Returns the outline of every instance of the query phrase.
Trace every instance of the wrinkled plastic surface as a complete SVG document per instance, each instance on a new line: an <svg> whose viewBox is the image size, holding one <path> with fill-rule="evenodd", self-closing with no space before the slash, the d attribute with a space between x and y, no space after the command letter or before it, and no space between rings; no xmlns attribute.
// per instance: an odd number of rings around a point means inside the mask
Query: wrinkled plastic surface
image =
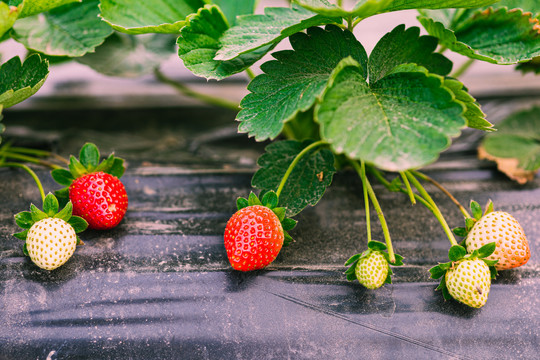
<svg viewBox="0 0 540 360"><path fill-rule="evenodd" d="M9 235L17 231L12 215L28 209L31 202L40 205L39 195L29 176L19 171L0 168L0 355L0 359L320 359L489 359L537 359L540 352L540 263L538 259L540 227L540 180L521 187L495 172L492 166L472 170L466 166L472 152L461 152L442 158L443 168L429 171L465 204L472 198L483 204L492 198L498 210L510 211L525 227L533 256L523 268L504 272L493 282L487 305L480 309L472 309L453 301L444 301L426 270L438 262L447 261L448 241L433 215L419 204L412 207L407 196L375 187L392 232L395 249L405 257L406 266L394 269L393 283L373 292L345 280L343 263L352 255L365 249L365 225L361 184L351 171L338 174L322 202L298 215L299 225L290 234L297 240L284 250L267 270L247 274L230 270L221 236L226 222L235 209L236 197L249 195L253 162L264 147L237 136L218 123L190 122L185 119L165 122L173 111L125 131L121 127L105 129L57 130L55 123L43 124L36 134L44 134L42 145L65 154L77 151L84 141L94 140L106 155L111 149L128 160L128 170L123 178L129 197L129 211L117 229L103 232L88 231L80 235L85 243L64 266L50 273L37 268L22 254L22 242ZM459 211L443 195L428 187L452 227L463 225ZM37 171L47 190L57 189L46 172ZM384 239L374 216L373 225L374 239ZM208 136L210 126L216 126L216 137Z"/></svg>

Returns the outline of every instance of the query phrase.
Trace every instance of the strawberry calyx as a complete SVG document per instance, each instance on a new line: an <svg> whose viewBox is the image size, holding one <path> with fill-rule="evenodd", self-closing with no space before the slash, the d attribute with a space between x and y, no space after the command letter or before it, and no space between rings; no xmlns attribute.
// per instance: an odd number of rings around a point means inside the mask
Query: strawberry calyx
<svg viewBox="0 0 540 360"><path fill-rule="evenodd" d="M429 270L432 279L441 279L440 283L436 290L441 290L445 300L449 300L451 296L446 285L445 276L448 270L452 269L459 263L467 259L474 260L478 259L484 261L489 268L491 275L491 279L495 279L498 273L494 265L499 261L486 259L488 257L495 251L496 246L496 242L491 242L468 254L466 248L460 245L455 245L450 248L448 255L450 261L445 263L440 263Z"/></svg>
<svg viewBox="0 0 540 360"><path fill-rule="evenodd" d="M29 229L38 221L48 218L57 218L63 220L73 227L75 233L79 233L83 231L88 227L88 223L83 218L72 215L72 209L73 209L71 201L67 202L64 208L60 210L58 199L50 192L45 198L43 205L43 210L41 210L32 203L30 207L30 211L24 211L19 213L14 216L17 225L24 230L21 232L13 234L13 236L21 240L26 241L28 233ZM81 239L77 235L77 245L82 245L84 244ZM28 252L26 248L26 242L23 246L23 251L26 256L28 256Z"/></svg>
<svg viewBox="0 0 540 360"><path fill-rule="evenodd" d="M66 200L69 196L69 187L76 179L88 174L98 172L103 172L119 178L124 174L125 169L124 164L124 160L114 156L114 153L110 154L107 158L100 162L100 152L96 145L90 143L86 143L81 148L78 159L72 155L70 156L68 169L55 169L51 171L51 175L57 183L66 186L59 190L55 191L56 196Z"/></svg>
<svg viewBox="0 0 540 360"><path fill-rule="evenodd" d="M391 275L394 275L389 265L396 266L403 266L403 257L398 254L395 254L396 261L393 264L390 260L388 252L386 252L387 248L386 244L381 242L372 240L368 242L368 249L360 254L356 254L351 257L345 262L344 266L350 266L345 272L346 277L348 281L353 281L357 280L355 272L356 265L361 259L369 257L370 254L374 252L378 252L382 253L385 258L388 265L388 274L385 280L384 284L392 284Z"/></svg>
<svg viewBox="0 0 540 360"><path fill-rule="evenodd" d="M287 246L295 240L289 235L288 231L293 230L297 223L296 220L286 217L286 207L278 207L279 201L278 195L273 191L268 191L260 193L261 199L255 193L251 192L248 198L239 197L237 200L237 209L240 210L248 206L259 205L269 208L278 218L282 226L284 235L284 240L283 245Z"/></svg>
<svg viewBox="0 0 540 360"><path fill-rule="evenodd" d="M485 207L485 209L483 212L479 203L471 199L470 207L473 217L465 217L465 227L458 227L453 229L454 234L458 236L466 238L468 234L476 223L484 216L494 211L494 207L493 203L490 199Z"/></svg>

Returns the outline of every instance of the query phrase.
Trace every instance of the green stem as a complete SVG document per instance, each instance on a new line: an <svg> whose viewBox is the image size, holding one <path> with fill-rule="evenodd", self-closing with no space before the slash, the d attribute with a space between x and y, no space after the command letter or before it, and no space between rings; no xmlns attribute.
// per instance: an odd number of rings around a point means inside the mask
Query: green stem
<svg viewBox="0 0 540 360"><path fill-rule="evenodd" d="M69 166L69 160L55 153L43 150L35 149L20 147L10 147L8 152L22 154L34 155L40 157L52 157L63 163L64 163Z"/></svg>
<svg viewBox="0 0 540 360"><path fill-rule="evenodd" d="M229 109L234 111L238 111L241 109L237 103L220 98L197 92L191 89L185 85L181 83L169 78L162 73L157 67L154 71L156 78L163 83L171 86L181 93L185 95L201 101L208 104Z"/></svg>
<svg viewBox="0 0 540 360"><path fill-rule="evenodd" d="M410 184L406 175L402 172L400 172L401 177L406 187L407 192L409 196L411 202L414 206L416 204L416 200Z"/></svg>
<svg viewBox="0 0 540 360"><path fill-rule="evenodd" d="M352 15L350 15L347 19L347 25L348 23L347 29L352 33L354 29L354 23L353 25Z"/></svg>
<svg viewBox="0 0 540 360"><path fill-rule="evenodd" d="M383 232L388 252L390 262L395 264L396 260L395 255L393 248L389 231L384 215L377 198L375 193L367 177L364 177L363 182L365 181L365 185L370 199L377 213ZM361 178L362 176L362 169L360 165L356 161L352 161L351 163Z"/></svg>
<svg viewBox="0 0 540 360"><path fill-rule="evenodd" d="M2 155L3 157L13 159L19 160L36 164L48 167L52 169L61 169L62 167L44 160L25 155L21 154L18 154L10 152L3 152Z"/></svg>
<svg viewBox="0 0 540 360"><path fill-rule="evenodd" d="M411 172L407 171L405 173L411 182L416 188L419 192L431 205L433 209L434 214L442 226L444 231L453 247L458 244L452 232L442 214L436 204L428 193L421 184Z"/></svg>
<svg viewBox="0 0 540 360"><path fill-rule="evenodd" d="M337 0L337 6L342 7L343 3L343 0Z"/></svg>
<svg viewBox="0 0 540 360"><path fill-rule="evenodd" d="M362 180L363 188L363 193L365 205L366 221L368 244L371 240L371 232L370 215L370 211L367 182L367 179L365 171L365 162L361 160L361 169L360 176Z"/></svg>
<svg viewBox="0 0 540 360"><path fill-rule="evenodd" d="M26 171L33 178L36 183L40 193L42 200L43 203L45 199L45 195L42 184L37 176L34 171L27 166L23 164L19 163L2 163L1 162L0 167L9 167L20 168Z"/></svg>
<svg viewBox="0 0 540 360"><path fill-rule="evenodd" d="M464 74L475 61L475 59L469 59L464 63L453 73L450 76L454 78L458 78Z"/></svg>
<svg viewBox="0 0 540 360"><path fill-rule="evenodd" d="M387 180L384 177L378 170L372 167L368 167L369 172L374 175L381 184L387 188L387 189L392 191L391 183ZM426 200L417 194L414 194L415 199L421 203L427 208L431 211L433 212L433 208L432 207ZM403 188L400 188L399 191L403 193L408 194L407 190Z"/></svg>
<svg viewBox="0 0 540 360"><path fill-rule="evenodd" d="M448 196L453 203L457 206L463 215L467 218L472 218L471 216L463 205L445 188L438 182L432 178L420 172L416 171L411 171L415 176L425 181L427 181L431 183L444 193L444 194Z"/></svg>
<svg viewBox="0 0 540 360"><path fill-rule="evenodd" d="M303 156L311 150L319 146L325 145L327 144L326 142L321 140L313 143L305 148L298 154L296 156L292 163L289 166L280 183L278 188L276 192L277 196L279 197L281 193L288 178L296 166Z"/></svg>
<svg viewBox="0 0 540 360"><path fill-rule="evenodd" d="M248 67L245 71L248 76L249 76L250 80L253 80L256 76L254 72L249 68Z"/></svg>
<svg viewBox="0 0 540 360"><path fill-rule="evenodd" d="M438 52L439 54L443 54L448 48L446 46L442 45L439 50Z"/></svg>

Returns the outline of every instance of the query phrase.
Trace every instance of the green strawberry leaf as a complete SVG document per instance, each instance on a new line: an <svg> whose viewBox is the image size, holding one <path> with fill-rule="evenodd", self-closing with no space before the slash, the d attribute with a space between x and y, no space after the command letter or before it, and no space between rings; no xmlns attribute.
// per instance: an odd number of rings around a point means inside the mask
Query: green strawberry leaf
<svg viewBox="0 0 540 360"><path fill-rule="evenodd" d="M69 187L65 187L65 188L59 190L55 190L54 195L55 193L55 195L59 201L59 205L61 206L67 204L67 203L69 199Z"/></svg>
<svg viewBox="0 0 540 360"><path fill-rule="evenodd" d="M31 213L27 211L25 211L19 213L15 215L15 221L18 226L24 229L30 229L31 227L35 222L32 217Z"/></svg>
<svg viewBox="0 0 540 360"><path fill-rule="evenodd" d="M346 279L349 281L355 281L357 280L355 272L355 268L354 266L350 267L352 268L352 272L348 273L346 273Z"/></svg>
<svg viewBox="0 0 540 360"><path fill-rule="evenodd" d="M491 8L484 10L462 12L458 10L453 11L446 11L443 15L427 11L423 11L419 19L429 34L439 38L441 44L454 51L471 58L499 64L513 64L529 60L540 55L540 36L538 36L539 21L533 17L531 13L525 13L521 10L509 10L505 8L495 9Z"/></svg>
<svg viewBox="0 0 540 360"><path fill-rule="evenodd" d="M284 231L284 241L283 246L289 246L294 240L287 231Z"/></svg>
<svg viewBox="0 0 540 360"><path fill-rule="evenodd" d="M466 229L468 233L473 227L476 222L477 221L473 218L466 218L465 220L466 224Z"/></svg>
<svg viewBox="0 0 540 360"><path fill-rule="evenodd" d="M28 48L48 55L76 57L81 56L89 52L93 52L95 48L104 42L105 38L112 34L112 29L98 18L99 11L98 6L99 0L82 0L84 1L66 5L53 9L47 13L19 20L14 25L13 38Z"/></svg>
<svg viewBox="0 0 540 360"><path fill-rule="evenodd" d="M531 109L513 114L498 124L498 131L487 135L484 139L482 145L483 149L492 157L496 159L500 158L505 159L516 159L518 162L518 169L535 172L540 168L540 108L536 107Z"/></svg>
<svg viewBox="0 0 540 360"><path fill-rule="evenodd" d="M25 243L24 242L22 249L23 249L23 253L25 256L29 256L29 253L27 248L27 244Z"/></svg>
<svg viewBox="0 0 540 360"><path fill-rule="evenodd" d="M51 171L51 175L54 180L59 184L61 185L68 186L75 180L73 176L70 171L63 169L55 169Z"/></svg>
<svg viewBox="0 0 540 360"><path fill-rule="evenodd" d="M355 263L360 259L362 255L360 254L356 254L351 257L345 262L344 266L348 266ZM353 270L354 271L354 267L351 267ZM346 271L350 271L350 268L349 269Z"/></svg>
<svg viewBox="0 0 540 360"><path fill-rule="evenodd" d="M385 170L394 171L401 171L426 165L436 160L440 152L449 147L451 137L458 135L465 124L463 104L455 100L453 94L445 87L440 76L421 71L417 66L415 72L394 72L373 84L368 84L359 64L351 63L350 59L344 59L340 70L335 73L321 103L316 108L316 119L321 127L321 137L330 143L336 154L344 154L353 159L363 160Z"/></svg>
<svg viewBox="0 0 540 360"><path fill-rule="evenodd" d="M452 62L441 54L433 52L437 49L438 42L437 38L430 36L419 36L421 30L417 27L412 27L405 30L405 25L399 25L381 38L371 53L369 60L369 79L372 84L388 75L396 66L404 64L413 63L426 68L429 72L443 76L449 74L452 68ZM402 45L407 43L407 47Z"/></svg>
<svg viewBox="0 0 540 360"><path fill-rule="evenodd" d="M48 11L66 4L76 2L80 2L80 0L26 0L21 2L25 4L22 13L20 17L26 17L34 15Z"/></svg>
<svg viewBox="0 0 540 360"><path fill-rule="evenodd" d="M352 17L365 18L378 14L387 12L411 9L422 9L461 8L473 8L494 3L499 0L365 0L357 1L353 8L349 9L333 4L327 0L294 0L294 2L316 13L328 16Z"/></svg>
<svg viewBox="0 0 540 360"><path fill-rule="evenodd" d="M264 194L264 195L261 200L263 205L271 209L275 208L278 205L279 201L277 194L273 191L269 191Z"/></svg>
<svg viewBox="0 0 540 360"><path fill-rule="evenodd" d="M373 240L368 242L368 248L374 251L383 251L387 249L387 247L384 243L377 241L373 241Z"/></svg>
<svg viewBox="0 0 540 360"><path fill-rule="evenodd" d="M468 232L466 228L462 227L457 227L452 230L455 235L462 237L466 237L468 234Z"/></svg>
<svg viewBox="0 0 540 360"><path fill-rule="evenodd" d="M248 204L249 206L258 205L262 205L262 204L257 196L254 192L250 192L250 194L248 198Z"/></svg>
<svg viewBox="0 0 540 360"><path fill-rule="evenodd" d="M481 258L489 257L495 251L496 247L496 242L492 242L483 246L477 250L478 252L478 257Z"/></svg>
<svg viewBox="0 0 540 360"><path fill-rule="evenodd" d="M17 5L11 4L4 2L0 2L0 38L12 27L15 22L20 16L23 10L23 2Z"/></svg>
<svg viewBox="0 0 540 360"><path fill-rule="evenodd" d="M133 35L149 33L164 33L177 34L182 27L186 24L186 17L205 5L205 1L201 0L147 0L143 2L134 2L130 0L101 0L100 6L101 12L101 18L113 28L118 31Z"/></svg>
<svg viewBox="0 0 540 360"><path fill-rule="evenodd" d="M77 234L76 237L77 241L76 246L80 246L85 244L84 243Z"/></svg>
<svg viewBox="0 0 540 360"><path fill-rule="evenodd" d="M440 265L437 265L429 269L430 275L431 273L431 278L436 279L438 279L442 277L446 273L446 269L442 269Z"/></svg>
<svg viewBox="0 0 540 360"><path fill-rule="evenodd" d="M459 245L455 245L450 248L448 256L451 261L457 261L461 259L467 254L467 250L463 247Z"/></svg>
<svg viewBox="0 0 540 360"><path fill-rule="evenodd" d="M350 56L357 61L367 70L367 55L363 47L350 32L333 25L328 25L325 30L317 27L309 28L306 33L297 33L290 37L290 42L293 49L276 52L271 55L277 60L265 62L261 67L264 73L256 77L247 88L251 93L244 97L240 105L242 109L238 114L236 120L240 121L239 132L247 133L258 141L276 138L281 132L285 123L292 120L301 112L308 111L322 95L336 67L344 57Z"/></svg>
<svg viewBox="0 0 540 360"><path fill-rule="evenodd" d="M212 0L212 3L218 5L219 7L226 16L228 22L230 26L234 26L237 21L237 16L244 15L249 15L254 13L257 5L257 0L244 0L240 1L220 0Z"/></svg>
<svg viewBox="0 0 540 360"><path fill-rule="evenodd" d="M71 201L68 201L67 203L61 211L54 215L54 218L58 218L63 220L67 222L71 219L73 207Z"/></svg>
<svg viewBox="0 0 540 360"><path fill-rule="evenodd" d="M125 171L124 160L120 158L114 158L114 161L110 169L106 171L105 172L117 177L118 178L122 177Z"/></svg>
<svg viewBox="0 0 540 360"><path fill-rule="evenodd" d="M403 260L404 259L401 255L397 254L394 254L396 259L396 260L393 264L388 258L388 263L392 265L393 266L402 266L404 265Z"/></svg>
<svg viewBox="0 0 540 360"><path fill-rule="evenodd" d="M531 72L535 74L540 74L540 56L537 56L529 61L521 63L520 63L516 66L516 70L520 71L525 74Z"/></svg>
<svg viewBox="0 0 540 360"><path fill-rule="evenodd" d="M311 150L301 157L287 179L279 197L279 205L287 208L287 216L293 216L299 213L308 205L315 206L322 197L326 189L331 183L333 175L336 171L334 167L334 156L330 150L319 147ZM258 159L259 168L252 178L252 186L259 189L276 191L292 163L303 150L312 143L311 141L299 142L291 140L270 143L266 148L266 152Z"/></svg>
<svg viewBox="0 0 540 360"><path fill-rule="evenodd" d="M493 266L497 263L498 263L499 260L497 260L499 259L495 260L481 259L489 266Z"/></svg>
<svg viewBox="0 0 540 360"><path fill-rule="evenodd" d="M249 204L248 199L242 198L244 197L239 197L237 200L237 210L240 210L248 206L249 206Z"/></svg>
<svg viewBox="0 0 540 360"><path fill-rule="evenodd" d="M31 204L30 209L32 211L30 211L32 219L35 222L37 222L48 217L47 213L46 213L42 211L33 204Z"/></svg>
<svg viewBox="0 0 540 360"><path fill-rule="evenodd" d="M276 215L280 221L281 222L285 219L286 213L286 208L282 207L275 207L277 208L273 208L272 210Z"/></svg>
<svg viewBox="0 0 540 360"><path fill-rule="evenodd" d="M85 143L80 151L79 160L83 166L91 172L97 167L99 163L100 155L98 148L94 144L90 143Z"/></svg>
<svg viewBox="0 0 540 360"><path fill-rule="evenodd" d="M160 34L142 35L136 36L115 32L110 36L92 53L88 53L81 57L76 58L76 61L88 66L96 71L108 76L115 76L131 78L153 73L154 69L173 54L175 50L175 37L171 35Z"/></svg>
<svg viewBox="0 0 540 360"><path fill-rule="evenodd" d="M297 221L293 219L289 218L285 218L282 222L282 226L285 231L289 231L295 228L297 224Z"/></svg>
<svg viewBox="0 0 540 360"><path fill-rule="evenodd" d="M70 158L69 169L73 177L76 178L88 173L87 169L82 164L75 156L71 155Z"/></svg>
<svg viewBox="0 0 540 360"><path fill-rule="evenodd" d="M220 40L221 47L216 54L215 60L225 61L234 59L241 55L263 47L272 48L282 40L294 34L311 27L334 23L341 24L341 18L328 18L320 15L316 15L309 11L299 7L294 6L291 8L274 8L268 7L264 9L264 15L246 15L238 17L236 25L227 30Z"/></svg>
<svg viewBox="0 0 540 360"><path fill-rule="evenodd" d="M492 201L493 200L489 200L487 204L486 205L484 215L486 215L494 211L494 205Z"/></svg>
<svg viewBox="0 0 540 360"><path fill-rule="evenodd" d="M445 277L442 277L439 286L435 289L437 290L441 290L443 295L443 298L446 300L451 300L452 298L446 285L446 282Z"/></svg>
<svg viewBox="0 0 540 360"><path fill-rule="evenodd" d="M476 220L480 220L482 217L482 209L478 202L471 200L470 206L473 216Z"/></svg>
<svg viewBox="0 0 540 360"><path fill-rule="evenodd" d="M464 115L467 121L467 125L469 128L473 128L485 131L494 131L493 124L485 119L486 115L481 109L476 99L469 94L467 88L458 80L450 78L445 78L444 82L444 86L448 89L452 91L456 99L462 102L467 107Z"/></svg>
<svg viewBox="0 0 540 360"><path fill-rule="evenodd" d="M45 198L43 204L43 211L49 216L47 217L52 217L58 212L59 208L59 204L57 198L51 193L49 193Z"/></svg>
<svg viewBox="0 0 540 360"><path fill-rule="evenodd" d="M13 57L5 63L0 66L0 106L7 108L16 104L26 99L36 93L41 87L45 81L49 73L48 64L47 60L42 60L39 55L32 55L25 60L23 65L19 57Z"/></svg>
<svg viewBox="0 0 540 360"><path fill-rule="evenodd" d="M496 266L489 266L490 271L491 279L496 279L497 275L498 277L498 272L496 268L494 267Z"/></svg>
<svg viewBox="0 0 540 360"><path fill-rule="evenodd" d="M391 275L392 277L393 273L390 267L388 267L388 274L384 282L384 284L392 284Z"/></svg>
<svg viewBox="0 0 540 360"><path fill-rule="evenodd" d="M83 231L87 229L88 225L88 223L82 218L77 216L73 216L66 222L72 226L76 234Z"/></svg>
<svg viewBox="0 0 540 360"><path fill-rule="evenodd" d="M233 59L225 61L215 60L214 58L221 47L220 39L229 27L225 16L217 6L213 5L207 5L195 14L191 15L187 18L187 25L181 29L180 36L177 41L178 47L178 55L183 61L185 66L196 75L204 77L208 79L215 79L220 80L246 69L267 53L274 45L262 47L240 55Z"/></svg>
<svg viewBox="0 0 540 360"><path fill-rule="evenodd" d="M12 235L18 239L23 240L23 241L26 240L29 229L25 229L24 231L17 233L16 233Z"/></svg>

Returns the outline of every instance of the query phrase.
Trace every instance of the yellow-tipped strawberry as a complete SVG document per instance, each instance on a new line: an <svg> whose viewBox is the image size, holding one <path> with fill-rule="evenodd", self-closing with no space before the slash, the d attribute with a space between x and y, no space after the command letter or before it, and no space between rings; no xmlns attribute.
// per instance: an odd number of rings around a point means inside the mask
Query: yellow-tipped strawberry
<svg viewBox="0 0 540 360"><path fill-rule="evenodd" d="M455 233L466 238L464 243L469 253L479 249L489 243L496 242L495 252L486 259L497 261L495 268L498 270L506 270L524 265L530 259L530 248L524 230L515 218L508 213L500 211L493 211L493 203L489 201L484 214L478 202L471 201L471 209L473 217L466 217L466 227L454 229Z"/></svg>
<svg viewBox="0 0 540 360"><path fill-rule="evenodd" d="M485 215L475 223L468 235L465 244L469 252L480 248L486 244L492 242L496 242L496 248L493 254L486 259L499 260L495 266L497 270L506 270L524 265L530 259L530 250L526 236L522 227L513 216L505 212L495 211Z"/></svg>
<svg viewBox="0 0 540 360"><path fill-rule="evenodd" d="M60 212L58 201L54 195L48 194L45 198L43 205L43 211L32 204L30 208L31 212L22 212L15 215L15 220L18 225L25 230L13 236L25 241L23 248L23 252L39 267L46 270L54 270L67 262L74 252L77 245L82 244L76 233L83 231L89 226L84 219L76 216L72 216L72 205L70 201Z"/></svg>

